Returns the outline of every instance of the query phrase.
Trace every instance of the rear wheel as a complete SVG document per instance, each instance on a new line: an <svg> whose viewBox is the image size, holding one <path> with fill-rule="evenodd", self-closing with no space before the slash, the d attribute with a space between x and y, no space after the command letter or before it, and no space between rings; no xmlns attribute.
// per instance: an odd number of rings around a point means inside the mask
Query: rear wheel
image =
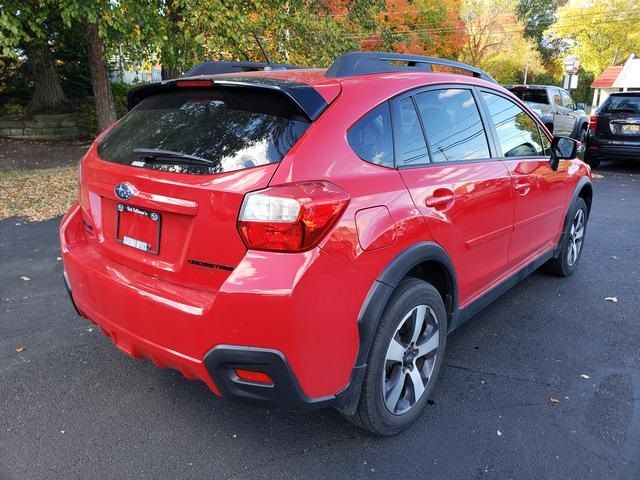
<svg viewBox="0 0 640 480"><path fill-rule="evenodd" d="M593 169L598 168L601 162L600 158L595 157L591 154L589 152L586 148L585 150L584 157L584 161Z"/></svg>
<svg viewBox="0 0 640 480"><path fill-rule="evenodd" d="M577 198L571 223L561 242L561 251L559 256L549 261L543 268L546 272L565 277L570 276L575 270L581 257L586 231L588 216L588 211L586 203L582 198Z"/></svg>
<svg viewBox="0 0 640 480"><path fill-rule="evenodd" d="M446 343L447 329L446 312L442 298L436 289L428 283L414 278L407 278L399 284L384 311L370 353L359 403L355 414L346 418L363 428L379 435L392 435L409 426L423 411L431 394L442 363Z"/></svg>

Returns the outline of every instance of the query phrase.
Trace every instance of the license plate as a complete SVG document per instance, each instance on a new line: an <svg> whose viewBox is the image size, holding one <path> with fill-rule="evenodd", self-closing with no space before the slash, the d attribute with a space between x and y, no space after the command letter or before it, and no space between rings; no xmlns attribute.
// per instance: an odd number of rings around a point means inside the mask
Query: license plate
<svg viewBox="0 0 640 480"><path fill-rule="evenodd" d="M158 254L159 248L161 225L162 216L158 213L130 205L119 203L117 207L116 232L116 240L130 247L152 254Z"/></svg>
<svg viewBox="0 0 640 480"><path fill-rule="evenodd" d="M622 127L622 133L625 134L630 134L635 135L640 134L640 125L632 124L623 124Z"/></svg>

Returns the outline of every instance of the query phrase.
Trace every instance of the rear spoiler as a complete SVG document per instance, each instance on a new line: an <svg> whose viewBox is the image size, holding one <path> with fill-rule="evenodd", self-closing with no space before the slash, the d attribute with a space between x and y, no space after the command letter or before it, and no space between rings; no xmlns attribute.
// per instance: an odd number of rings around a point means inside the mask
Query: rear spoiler
<svg viewBox="0 0 640 480"><path fill-rule="evenodd" d="M180 88L212 88L217 86L233 88L244 88L269 90L287 96L309 120L315 121L328 106L327 102L317 90L309 85L294 81L238 75L240 76L206 77L201 76L189 77L142 85L131 89L128 94L128 110L132 109L144 99L150 96L176 90Z"/></svg>

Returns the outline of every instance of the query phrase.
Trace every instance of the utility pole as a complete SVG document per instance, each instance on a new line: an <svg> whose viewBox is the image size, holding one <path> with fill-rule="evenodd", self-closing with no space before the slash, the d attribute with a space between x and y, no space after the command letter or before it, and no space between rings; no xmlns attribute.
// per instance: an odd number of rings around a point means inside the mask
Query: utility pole
<svg viewBox="0 0 640 480"><path fill-rule="evenodd" d="M529 66L529 60L527 60L525 68L524 79L524 85L527 85L528 72Z"/></svg>

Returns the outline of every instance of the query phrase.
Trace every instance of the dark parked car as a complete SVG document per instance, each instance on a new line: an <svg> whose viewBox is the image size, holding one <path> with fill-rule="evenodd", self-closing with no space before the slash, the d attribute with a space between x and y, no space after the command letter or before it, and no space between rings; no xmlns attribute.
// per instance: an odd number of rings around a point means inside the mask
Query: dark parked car
<svg viewBox="0 0 640 480"><path fill-rule="evenodd" d="M599 166L601 159L640 160L640 92L612 93L590 118L585 161L594 168Z"/></svg>
<svg viewBox="0 0 640 480"><path fill-rule="evenodd" d="M568 136L580 140L583 144L586 139L589 118L585 113L583 104L575 103L567 91L559 87L540 85L514 85L505 87L530 107L541 119L549 131L556 136Z"/></svg>

